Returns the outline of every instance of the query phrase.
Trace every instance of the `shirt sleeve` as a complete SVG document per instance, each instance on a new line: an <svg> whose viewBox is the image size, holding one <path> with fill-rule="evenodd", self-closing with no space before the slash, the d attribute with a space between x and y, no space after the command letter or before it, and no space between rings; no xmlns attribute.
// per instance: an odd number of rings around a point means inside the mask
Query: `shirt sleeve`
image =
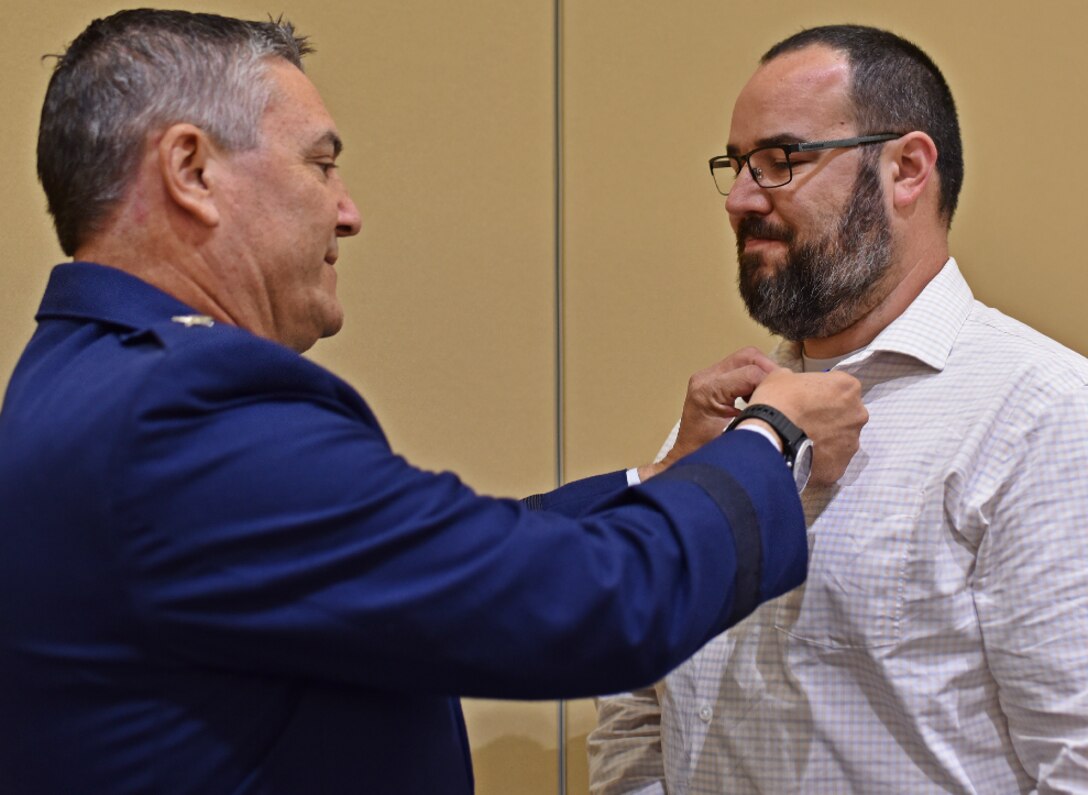
<svg viewBox="0 0 1088 795"><path fill-rule="evenodd" d="M591 795L665 795L665 779L661 730L661 708L656 687L648 687L601 697L596 700L597 724L587 737L587 752ZM679 430L678 421L669 432L654 459L655 463L663 459L674 446Z"/></svg>
<svg viewBox="0 0 1088 795"><path fill-rule="evenodd" d="M1088 388L1082 387L1041 410L1016 451L993 450L994 456L1010 452L1010 477L996 490L989 527L981 544L973 587L987 658L998 687L999 702L1006 717L1014 748L1028 774L1037 781L1039 792L1078 792L1088 780L1088 534Z"/></svg>
<svg viewBox="0 0 1088 795"><path fill-rule="evenodd" d="M590 789L591 795L666 795L662 749L661 726L661 709L656 688L650 687L603 697L597 699L598 723L587 737Z"/></svg>

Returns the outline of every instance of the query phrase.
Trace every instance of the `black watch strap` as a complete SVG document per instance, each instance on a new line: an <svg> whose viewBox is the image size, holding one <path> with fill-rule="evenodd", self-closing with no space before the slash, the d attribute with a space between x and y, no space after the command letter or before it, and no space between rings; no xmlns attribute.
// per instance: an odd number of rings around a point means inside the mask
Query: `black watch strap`
<svg viewBox="0 0 1088 795"><path fill-rule="evenodd" d="M784 414L771 406L763 404L754 404L746 407L732 422L727 429L727 432L732 430L742 421L746 419L758 419L767 423L776 433L782 442L783 454L788 465L792 467L800 447L807 437L803 430L796 425Z"/></svg>

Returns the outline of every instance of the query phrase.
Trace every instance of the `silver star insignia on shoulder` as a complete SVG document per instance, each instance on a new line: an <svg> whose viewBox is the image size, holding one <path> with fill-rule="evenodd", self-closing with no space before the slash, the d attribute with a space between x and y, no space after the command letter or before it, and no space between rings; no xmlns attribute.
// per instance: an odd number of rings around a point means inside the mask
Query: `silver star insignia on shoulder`
<svg viewBox="0 0 1088 795"><path fill-rule="evenodd" d="M196 326L210 327L214 326L214 321L211 317L204 315L180 315L171 317L171 321L185 326L189 328Z"/></svg>

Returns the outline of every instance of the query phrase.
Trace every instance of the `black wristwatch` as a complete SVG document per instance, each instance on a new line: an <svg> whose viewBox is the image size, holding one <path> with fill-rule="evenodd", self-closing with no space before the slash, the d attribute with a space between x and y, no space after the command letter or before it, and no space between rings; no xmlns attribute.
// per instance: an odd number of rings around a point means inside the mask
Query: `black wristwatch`
<svg viewBox="0 0 1088 795"><path fill-rule="evenodd" d="M793 473L795 481L799 491L805 487L811 474L813 448L812 443L803 430L790 421L786 415L771 406L763 404L754 404L746 407L730 424L726 430L731 431L744 419L759 419L771 426L782 442L782 452L786 463Z"/></svg>

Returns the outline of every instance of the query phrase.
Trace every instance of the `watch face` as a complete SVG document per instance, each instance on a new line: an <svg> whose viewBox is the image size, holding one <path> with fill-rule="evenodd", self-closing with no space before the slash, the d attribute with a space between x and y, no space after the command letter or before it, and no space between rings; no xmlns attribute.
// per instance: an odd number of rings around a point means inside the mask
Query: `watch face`
<svg viewBox="0 0 1088 795"><path fill-rule="evenodd" d="M805 488L810 477L812 469L813 453L813 445L811 440L806 438L798 448L793 467L793 475L799 492Z"/></svg>

